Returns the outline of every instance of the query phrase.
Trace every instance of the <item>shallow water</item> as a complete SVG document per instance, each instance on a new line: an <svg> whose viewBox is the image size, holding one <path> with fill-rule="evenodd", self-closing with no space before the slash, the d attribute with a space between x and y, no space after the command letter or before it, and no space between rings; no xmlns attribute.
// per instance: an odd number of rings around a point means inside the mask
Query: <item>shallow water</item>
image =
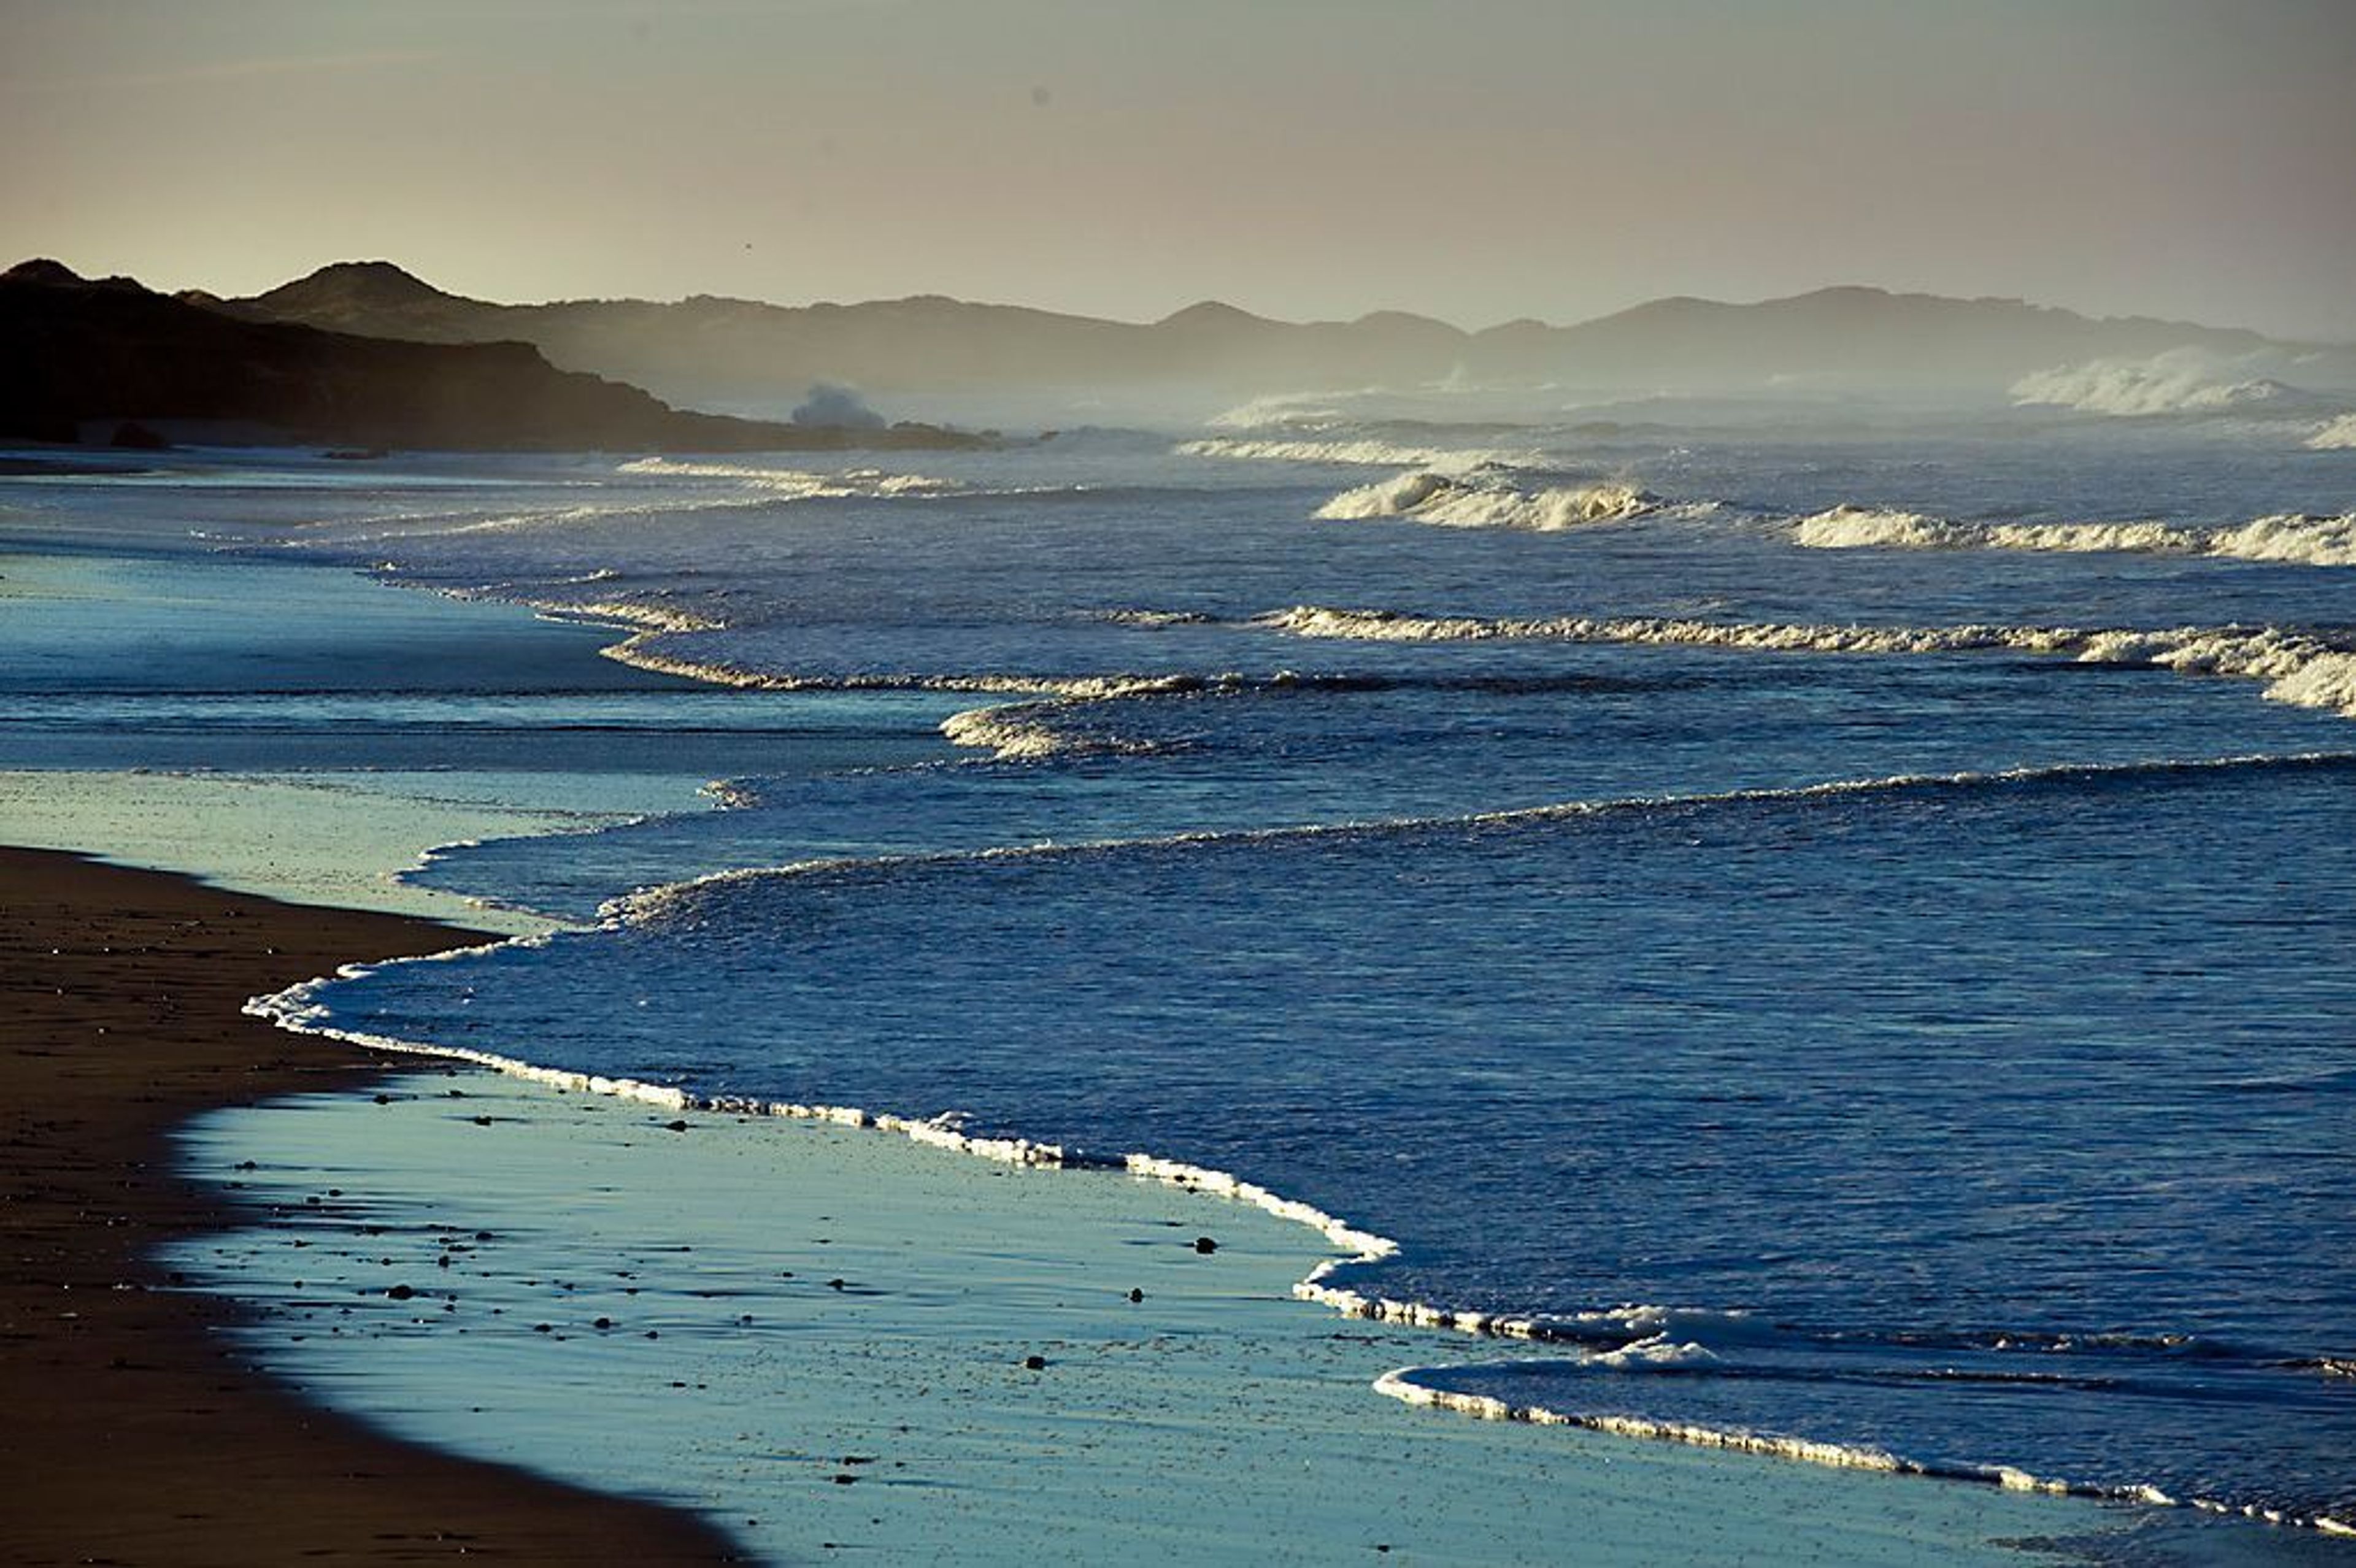
<svg viewBox="0 0 2356 1568"><path fill-rule="evenodd" d="M1559 1433L1535 1445L1526 1433L1393 1404L1365 1391L1430 1337L1401 1327L1335 1324L1286 1298L1312 1240L1290 1223L1155 1181L998 1165L847 1128L672 1113L469 1072L399 1081L388 1099L319 1095L209 1116L186 1139L193 1167L252 1208L255 1224L184 1249L172 1266L249 1302L260 1321L247 1337L271 1366L319 1396L412 1436L498 1461L552 1466L573 1481L697 1507L765 1561L798 1562L832 1550L991 1564L1159 1554L1183 1561L1553 1563L1569 1549L1612 1560L1714 1564L1804 1538L1826 1563L2072 1562L2062 1544L2023 1555L2011 1541L2061 1538L2113 1552L2142 1541L2135 1520L2060 1503Z"/></svg>

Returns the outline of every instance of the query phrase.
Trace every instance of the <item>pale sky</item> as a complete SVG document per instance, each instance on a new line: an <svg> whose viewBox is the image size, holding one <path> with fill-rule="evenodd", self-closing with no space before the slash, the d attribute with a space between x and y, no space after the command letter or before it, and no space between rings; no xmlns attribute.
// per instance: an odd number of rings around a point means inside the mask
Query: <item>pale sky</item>
<svg viewBox="0 0 2356 1568"><path fill-rule="evenodd" d="M50 254L80 271L245 294L339 259L388 258L453 291L498 300L716 293L791 303L937 293L1149 320L1206 296L1294 319L1408 308L1474 327L1525 315L1565 323L1674 293L1746 301L1843 282L2176 317L2356 342L2356 0L0 0L0 262Z"/></svg>

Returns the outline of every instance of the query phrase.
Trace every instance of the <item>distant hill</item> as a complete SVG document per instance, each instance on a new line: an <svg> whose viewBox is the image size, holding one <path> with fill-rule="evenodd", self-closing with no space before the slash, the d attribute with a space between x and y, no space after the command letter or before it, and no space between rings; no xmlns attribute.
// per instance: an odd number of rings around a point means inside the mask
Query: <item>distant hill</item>
<svg viewBox="0 0 2356 1568"><path fill-rule="evenodd" d="M2001 389L2023 375L2059 364L2104 358L2139 358L2187 347L2231 357L2263 350L2268 341L2255 333L2139 318L2094 318L2009 299L1961 299L1844 285L1749 305L1681 297L1664 299L1567 328L1499 329L1480 336L1482 359L1504 373L1552 374L1570 366L1608 379L1642 379L1665 384L1733 385L1820 380L1933 386L1968 384Z"/></svg>
<svg viewBox="0 0 2356 1568"><path fill-rule="evenodd" d="M879 392L962 391L996 388L1188 388L1237 394L1447 379L1599 390L1747 391L1795 384L2001 393L2016 379L2057 366L2190 349L2228 357L2271 350L2314 360L2314 352L2240 331L2138 318L2097 319L2010 300L1964 300L1848 286L1750 304L1668 298L1573 326L1519 321L1472 334L1426 317L1385 311L1347 322L1286 323L1207 301L1145 325L935 297L788 306L699 295L670 304L629 300L502 305L447 293L384 261L337 263L252 299L203 302L247 319L294 321L350 333L449 343L522 339L564 368L623 377L680 401L784 400L826 380ZM2356 384L2356 351L2328 351L2317 374Z"/></svg>
<svg viewBox="0 0 2356 1568"><path fill-rule="evenodd" d="M247 319L149 291L129 278L87 281L54 261L32 261L0 275L0 436L69 442L86 436L152 443L200 432L207 439L391 448L698 451L975 443L973 439L919 426L879 432L765 423L673 410L637 388L553 368L530 343L510 340L412 342L336 332L292 322ZM371 306L407 276L389 268L358 292Z"/></svg>
<svg viewBox="0 0 2356 1568"><path fill-rule="evenodd" d="M1444 324L1394 313L1346 324L1289 325L1205 301L1150 326L930 295L846 305L829 303L790 307L701 294L670 304L630 300L504 305L448 294L383 261L337 263L253 298L202 303L247 319L290 321L358 334L447 343L517 339L533 343L558 367L626 378L680 401L784 400L819 382L851 383L869 391L969 390L997 387L1290 384L1295 379L1447 372L1466 335Z"/></svg>

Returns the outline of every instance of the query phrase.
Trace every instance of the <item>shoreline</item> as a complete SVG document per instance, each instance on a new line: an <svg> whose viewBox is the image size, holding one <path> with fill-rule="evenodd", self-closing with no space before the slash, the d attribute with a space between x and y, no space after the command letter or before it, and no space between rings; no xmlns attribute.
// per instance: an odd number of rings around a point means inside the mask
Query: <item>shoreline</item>
<svg viewBox="0 0 2356 1568"><path fill-rule="evenodd" d="M1532 1346L1590 1342L1577 1319L1489 1313L1363 1292L1337 1280L1349 1270L1391 1258L1401 1243L1226 1170L1145 1152L1111 1155L1073 1149L1015 1134L971 1135L954 1119L873 1111L861 1106L748 1098L547 1065L479 1048L408 1042L323 1021L313 990L353 975L351 968L254 999L248 1010L294 1033L336 1041L391 1061L442 1064L515 1081L532 1092L604 1101L654 1113L842 1129L992 1166L1038 1172L1115 1177L1237 1207L1317 1238L1300 1246L1315 1263L1288 1281L1281 1296L1348 1323L1408 1331L1419 1362L1393 1367L1372 1380L1368 1392L1407 1406L1481 1423L1579 1430L1618 1442L1748 1456L1783 1465L1938 1483L1961 1489L2073 1499L2151 1513L2151 1529L2236 1521L2329 1541L2356 1536L2340 1518L2170 1493L2148 1483L2088 1481L2028 1471L2008 1463L1916 1457L1883 1447L1723 1425L1518 1403L1447 1387L1444 1378L1469 1366L1426 1364L1415 1335Z"/></svg>
<svg viewBox="0 0 2356 1568"><path fill-rule="evenodd" d="M248 997L368 956L426 953L476 939L477 933L428 921L227 893L177 874L113 866L69 852L0 848L0 978L17 1022L0 1064L4 1231L16 1265L0 1281L0 1393L12 1411L0 1455L19 1502L0 1517L0 1555L17 1562L256 1562L322 1554L387 1563L462 1552L527 1561L720 1562L737 1556L732 1541L694 1516L411 1445L318 1404L263 1372L223 1336L242 1316L214 1297L179 1290L154 1257L163 1246L225 1230L242 1217L236 1200L169 1174L174 1131L198 1113L305 1089L354 1089L419 1064L286 1033L239 1011Z"/></svg>

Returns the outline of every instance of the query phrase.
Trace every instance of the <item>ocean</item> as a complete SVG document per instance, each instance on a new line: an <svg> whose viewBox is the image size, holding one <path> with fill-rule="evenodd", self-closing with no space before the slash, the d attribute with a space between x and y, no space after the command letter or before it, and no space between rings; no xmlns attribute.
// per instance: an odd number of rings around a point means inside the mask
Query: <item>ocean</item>
<svg viewBox="0 0 2356 1568"><path fill-rule="evenodd" d="M167 475L126 547L122 478L11 489L45 534L317 580L342 567L432 595L528 605L620 665L613 689L499 678L402 710L402 670L162 694L133 667L99 736L58 701L40 738L76 765L359 770L358 787L520 800L528 761L713 782L701 805L649 787L571 831L437 847L410 880L575 924L494 947L348 971L260 1004L289 1024L635 1085L691 1105L852 1107L1004 1158L1164 1169L1310 1222L1350 1254L1301 1284L1301 1310L1425 1322L1436 1331L1379 1392L1480 1413L2257 1517L2305 1536L2356 1526L2356 453L2311 448L2295 421L1661 400L1569 411L1425 396L1261 403L1191 432L1076 429L997 452L849 463L522 457Z"/></svg>

